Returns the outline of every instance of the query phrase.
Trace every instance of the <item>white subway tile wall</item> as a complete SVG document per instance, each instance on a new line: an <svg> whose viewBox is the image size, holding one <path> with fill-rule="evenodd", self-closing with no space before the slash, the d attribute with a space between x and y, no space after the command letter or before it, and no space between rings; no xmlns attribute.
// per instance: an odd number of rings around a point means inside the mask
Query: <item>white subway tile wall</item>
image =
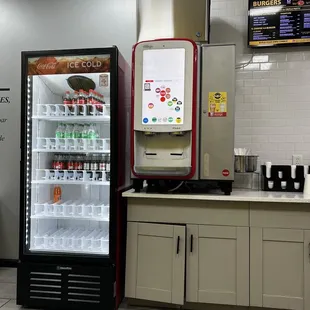
<svg viewBox="0 0 310 310"><path fill-rule="evenodd" d="M247 47L247 34L248 0L211 0L211 43L236 43L237 66L245 68L237 69L236 76L236 108L235 147L247 147L260 156L260 162L271 161L276 164L291 164L293 154L301 154L305 164L310 164L310 48L304 47L280 48L276 49L252 50Z"/></svg>

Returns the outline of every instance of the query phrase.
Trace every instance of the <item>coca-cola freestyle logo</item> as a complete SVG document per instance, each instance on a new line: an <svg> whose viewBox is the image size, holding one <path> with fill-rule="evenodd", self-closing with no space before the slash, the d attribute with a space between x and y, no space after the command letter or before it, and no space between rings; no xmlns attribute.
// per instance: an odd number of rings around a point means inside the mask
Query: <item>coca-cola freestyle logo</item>
<svg viewBox="0 0 310 310"><path fill-rule="evenodd" d="M8 104L10 103L10 99L8 94L7 94L10 90L10 88L0 88L0 104Z"/></svg>

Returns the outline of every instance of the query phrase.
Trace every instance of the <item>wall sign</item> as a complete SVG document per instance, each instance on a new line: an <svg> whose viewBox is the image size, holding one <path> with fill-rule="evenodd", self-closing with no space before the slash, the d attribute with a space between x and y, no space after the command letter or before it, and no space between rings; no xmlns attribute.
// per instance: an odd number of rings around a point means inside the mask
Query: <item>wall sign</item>
<svg viewBox="0 0 310 310"><path fill-rule="evenodd" d="M208 103L208 116L211 117L226 117L227 115L227 92L209 92Z"/></svg>
<svg viewBox="0 0 310 310"><path fill-rule="evenodd" d="M10 102L9 91L10 93L10 88L0 88L0 105L7 104L11 103ZM0 115L0 125L7 123L7 118L1 118L1 113ZM0 132L0 143L4 141L5 140L5 136Z"/></svg>
<svg viewBox="0 0 310 310"><path fill-rule="evenodd" d="M10 92L10 88L0 88L0 104L9 104L10 102L10 100L8 92Z"/></svg>
<svg viewBox="0 0 310 310"><path fill-rule="evenodd" d="M110 72L110 56L106 55L84 55L82 56L77 56L55 57L47 57L33 58L29 59L28 66L28 75L40 75L61 74L84 73L93 73Z"/></svg>

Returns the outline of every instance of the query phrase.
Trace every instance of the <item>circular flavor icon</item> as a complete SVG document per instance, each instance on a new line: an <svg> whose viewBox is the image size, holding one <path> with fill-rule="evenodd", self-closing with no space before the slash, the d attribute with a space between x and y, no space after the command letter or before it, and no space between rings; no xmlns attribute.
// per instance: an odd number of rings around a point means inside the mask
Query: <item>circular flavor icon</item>
<svg viewBox="0 0 310 310"><path fill-rule="evenodd" d="M173 122L173 118L171 117L169 117L168 120L170 123Z"/></svg>
<svg viewBox="0 0 310 310"><path fill-rule="evenodd" d="M171 92L171 89L170 88L166 88L166 92L169 93Z"/></svg>
<svg viewBox="0 0 310 310"><path fill-rule="evenodd" d="M179 116L176 120L176 121L179 125L181 122L181 118Z"/></svg>
<svg viewBox="0 0 310 310"><path fill-rule="evenodd" d="M154 108L154 104L153 103L149 103L148 106L149 109L153 109Z"/></svg>
<svg viewBox="0 0 310 310"><path fill-rule="evenodd" d="M165 97L161 97L160 101L161 99L161 102L165 102L166 98Z"/></svg>
<svg viewBox="0 0 310 310"><path fill-rule="evenodd" d="M166 98L169 99L171 98L171 95L170 94L166 94Z"/></svg>
<svg viewBox="0 0 310 310"><path fill-rule="evenodd" d="M298 5L301 6L305 5L304 4L304 2L305 1L302 0L298 1Z"/></svg>
<svg viewBox="0 0 310 310"><path fill-rule="evenodd" d="M224 169L222 172L222 174L224 177L228 177L230 175L230 171L228 169Z"/></svg>
<svg viewBox="0 0 310 310"><path fill-rule="evenodd" d="M155 118L154 116L152 119L152 123L153 121L155 123L157 120L156 116Z"/></svg>
<svg viewBox="0 0 310 310"><path fill-rule="evenodd" d="M178 105L182 105L182 101L178 101L177 104Z"/></svg>
<svg viewBox="0 0 310 310"><path fill-rule="evenodd" d="M163 89L160 93L161 96L165 96L166 94L166 93Z"/></svg>
<svg viewBox="0 0 310 310"><path fill-rule="evenodd" d="M180 107L178 105L175 109L176 112L179 112L180 111Z"/></svg>
<svg viewBox="0 0 310 310"><path fill-rule="evenodd" d="M155 92L156 90L156 93L160 93L160 88L156 88Z"/></svg>
<svg viewBox="0 0 310 310"><path fill-rule="evenodd" d="M143 121L143 123L146 123L144 124L148 123L148 118L144 118Z"/></svg>
<svg viewBox="0 0 310 310"><path fill-rule="evenodd" d="M173 102L177 102L178 100L175 96L172 100Z"/></svg>
<svg viewBox="0 0 310 310"><path fill-rule="evenodd" d="M172 106L173 104L172 100L171 102L170 100L168 103L168 106Z"/></svg>

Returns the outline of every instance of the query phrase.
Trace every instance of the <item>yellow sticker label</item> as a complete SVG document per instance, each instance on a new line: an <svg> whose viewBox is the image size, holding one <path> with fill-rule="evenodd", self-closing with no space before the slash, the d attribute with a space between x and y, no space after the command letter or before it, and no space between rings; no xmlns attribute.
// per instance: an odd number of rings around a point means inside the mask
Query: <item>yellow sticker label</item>
<svg viewBox="0 0 310 310"><path fill-rule="evenodd" d="M208 103L208 116L211 117L226 117L227 115L227 92L209 92Z"/></svg>

